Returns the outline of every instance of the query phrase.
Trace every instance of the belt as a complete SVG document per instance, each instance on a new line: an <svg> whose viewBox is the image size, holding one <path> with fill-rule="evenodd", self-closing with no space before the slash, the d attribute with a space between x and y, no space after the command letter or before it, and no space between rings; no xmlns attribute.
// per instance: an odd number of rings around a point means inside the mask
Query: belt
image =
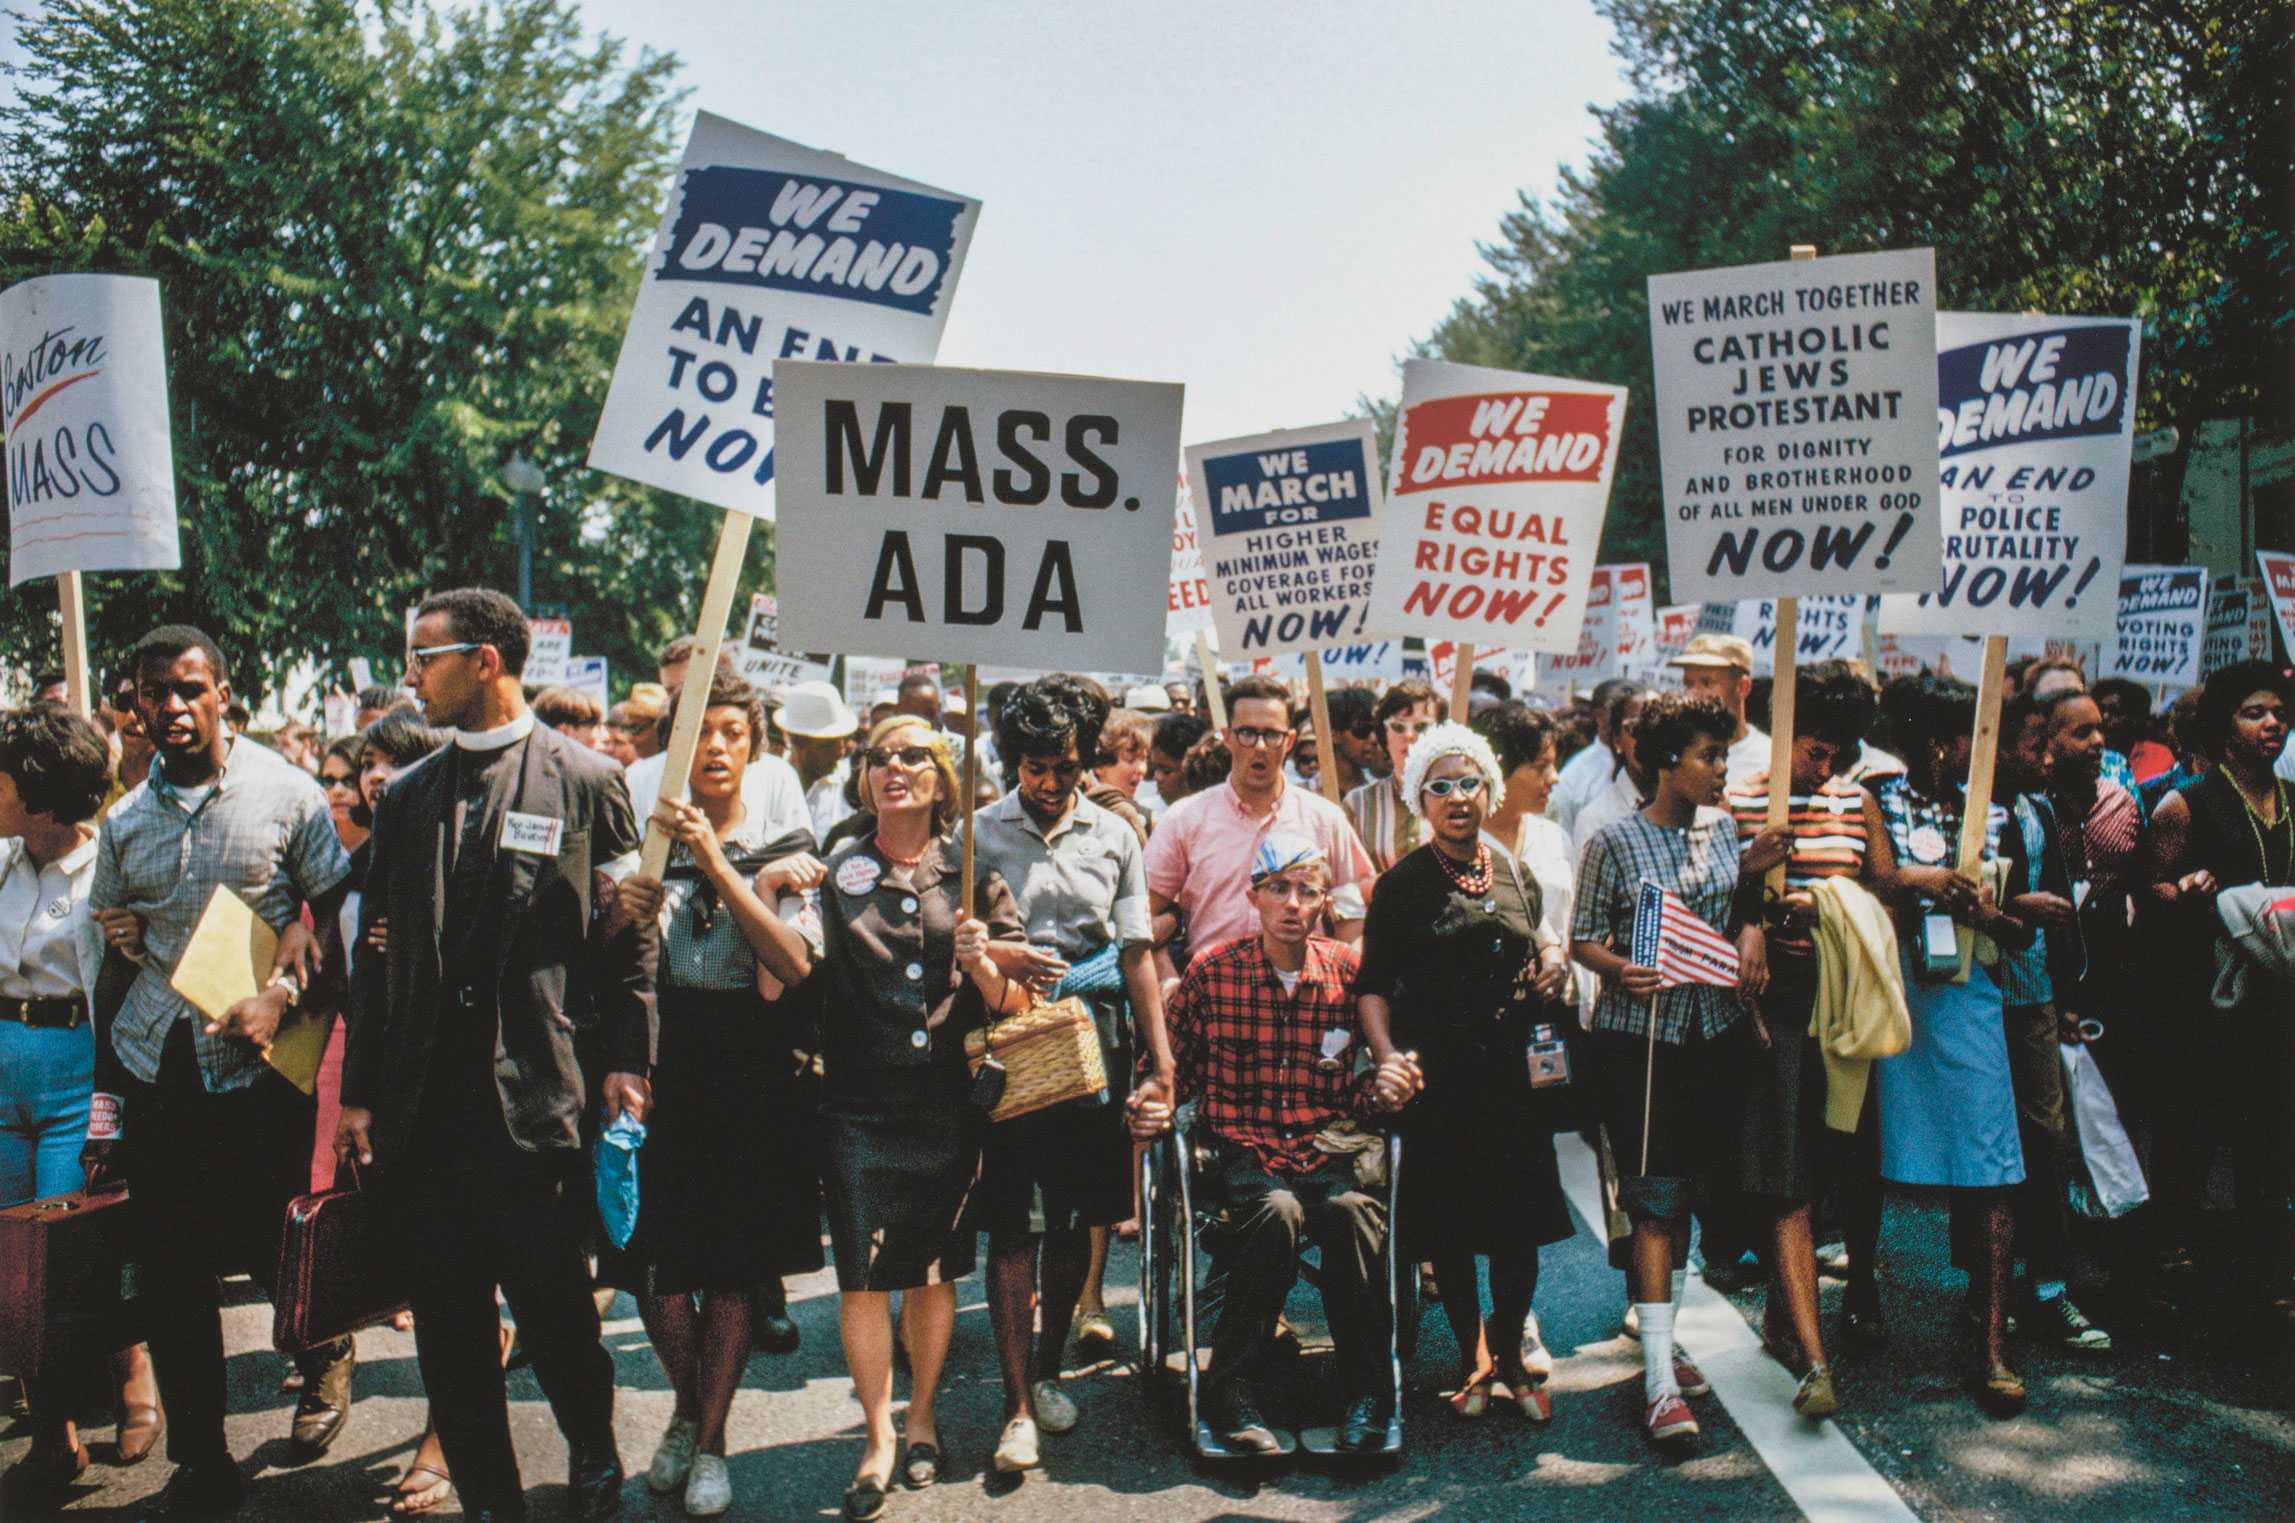
<svg viewBox="0 0 2295 1523"><path fill-rule="evenodd" d="M19 1022L35 1028L74 1029L89 1019L87 1001L77 997L24 1000L0 996L0 1020Z"/></svg>

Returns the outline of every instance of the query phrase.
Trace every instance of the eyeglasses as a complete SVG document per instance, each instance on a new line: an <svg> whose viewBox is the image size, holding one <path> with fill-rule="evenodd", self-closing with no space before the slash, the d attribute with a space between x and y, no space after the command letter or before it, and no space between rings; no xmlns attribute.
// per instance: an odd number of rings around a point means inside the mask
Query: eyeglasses
<svg viewBox="0 0 2295 1523"><path fill-rule="evenodd" d="M1318 903L1328 896L1328 890L1319 884L1301 882L1285 877L1275 877L1263 881L1255 887L1255 892L1266 894L1280 901L1294 900L1304 905Z"/></svg>
<svg viewBox="0 0 2295 1523"><path fill-rule="evenodd" d="M1430 719L1416 721L1391 718L1384 722L1389 733L1397 736L1408 735L1415 737L1423 735L1432 728L1437 721Z"/></svg>
<svg viewBox="0 0 2295 1523"><path fill-rule="evenodd" d="M475 651L482 648L482 642L456 642L429 647L412 647L407 650L405 664L408 671L418 673L424 671L431 662L438 658L449 654Z"/></svg>
<svg viewBox="0 0 2295 1523"><path fill-rule="evenodd" d="M1232 727L1228 733L1246 747L1261 748L1275 748L1295 733L1288 729L1279 730L1254 727Z"/></svg>
<svg viewBox="0 0 2295 1523"><path fill-rule="evenodd" d="M906 769L922 768L932 761L934 753L930 748L922 746L907 746L895 748L880 747L867 749L862 755L870 766L887 767L897 764Z"/></svg>
<svg viewBox="0 0 2295 1523"><path fill-rule="evenodd" d="M1459 777L1428 780L1423 786L1423 792L1436 798L1448 798L1454 793L1463 798L1472 798L1484 790L1486 779L1479 775L1467 775Z"/></svg>

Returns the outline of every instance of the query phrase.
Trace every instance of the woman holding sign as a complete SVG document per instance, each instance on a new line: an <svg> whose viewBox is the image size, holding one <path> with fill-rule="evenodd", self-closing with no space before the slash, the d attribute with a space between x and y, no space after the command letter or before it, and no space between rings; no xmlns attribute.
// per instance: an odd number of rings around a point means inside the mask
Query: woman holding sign
<svg viewBox="0 0 2295 1523"><path fill-rule="evenodd" d="M1976 723L1976 689L1952 678L1913 678L1902 695L1897 734L1908 771L1873 784L1880 830L1868 837L1867 877L1895 903L1912 1034L1910 1049L1877 1065L1882 1177L1896 1183L1950 1187L1954 1263L1970 1274L1970 1311L1983 1347L1975 1382L1980 1401L2001 1415L2023 1409L2025 1385L2005 1360L2004 1328L2012 1251L2010 1188L2025 1179L2004 1021L2004 997L1995 973L2000 950L2030 947L2034 929L2002 908L2034 887L2020 831L2009 827L2009 810L1988 802L1980 864L1974 879L1955 869Z"/></svg>
<svg viewBox="0 0 2295 1523"><path fill-rule="evenodd" d="M989 940L1023 936L1013 898L1000 875L983 869L975 886L978 918L964 918L963 852L949 832L963 805L946 743L928 720L894 714L871 729L857 789L875 828L832 853L820 902L822 945L819 970L799 933L771 916L759 924L761 962L784 983L823 978L824 1183L839 1289L842 1345L867 1425L861 1462L843 1501L845 1517L861 1523L881 1515L896 1466L911 1489L930 1486L940 1477L941 1451L933 1406L955 1319L954 1283L973 1268L975 1238L956 1230L978 1169L992 1098L976 1093L962 1039L991 1013L1019 1013L1029 1002L1024 986L1004 976L986 954ZM901 1327L914 1380L901 1443L893 1432L890 1293L905 1291Z"/></svg>
<svg viewBox="0 0 2295 1523"><path fill-rule="evenodd" d="M1554 1112L1571 1077L1561 1039L1568 964L1559 938L1543 924L1541 886L1513 855L1496 852L1481 836L1487 811L1502 787L1500 766L1488 743L1461 724L1440 723L1417 739L1402 770L1403 797L1430 840L1389 868L1370 910L1356 990L1364 1036L1379 1063L1407 1049L1417 1054L1427 1089L1404 1114L1409 1174L1398 1230L1411 1255L1431 1261L1465 1364L1451 1408L1463 1418L1482 1416L1494 1381L1502 1383L1525 1419L1542 1423L1552 1417L1551 1358L1524 1339L1543 1244L1569 1239L1575 1230L1561 1190L1552 1141ZM1492 1307L1487 1323L1481 1316L1476 1257L1488 1257Z"/></svg>

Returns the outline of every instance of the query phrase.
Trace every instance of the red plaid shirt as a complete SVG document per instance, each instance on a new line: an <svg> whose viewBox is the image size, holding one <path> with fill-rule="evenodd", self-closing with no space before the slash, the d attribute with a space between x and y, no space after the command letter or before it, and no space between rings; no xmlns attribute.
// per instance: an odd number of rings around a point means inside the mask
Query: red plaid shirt
<svg viewBox="0 0 2295 1523"><path fill-rule="evenodd" d="M1308 1174L1331 1159L1314 1145L1314 1135L1334 1120L1368 1115L1367 1084L1353 1077L1361 1033L1350 989L1360 960L1354 947L1312 936L1295 990L1286 992L1256 935L1223 943L1194 958L1166 1010L1176 1069L1177 1101L1197 1100L1199 1121L1214 1136L1249 1148L1271 1173ZM1337 1028L1350 1034L1336 1067L1322 1063L1324 1034Z"/></svg>

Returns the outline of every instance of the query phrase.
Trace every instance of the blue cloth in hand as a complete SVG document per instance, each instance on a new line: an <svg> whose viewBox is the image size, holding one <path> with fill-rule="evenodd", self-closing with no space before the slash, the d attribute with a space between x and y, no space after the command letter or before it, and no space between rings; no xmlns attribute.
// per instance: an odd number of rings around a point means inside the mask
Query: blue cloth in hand
<svg viewBox="0 0 2295 1523"><path fill-rule="evenodd" d="M626 1248L634 1233L639 1211L638 1151L645 1141L646 1127L624 1111L597 1139L593 1151L595 1190L598 1211L608 1239L617 1250Z"/></svg>
<svg viewBox="0 0 2295 1523"><path fill-rule="evenodd" d="M1125 989L1120 963L1120 949L1112 943L1082 961L1072 965L1053 990L1050 998L1055 1001L1068 997L1100 993L1117 993Z"/></svg>

